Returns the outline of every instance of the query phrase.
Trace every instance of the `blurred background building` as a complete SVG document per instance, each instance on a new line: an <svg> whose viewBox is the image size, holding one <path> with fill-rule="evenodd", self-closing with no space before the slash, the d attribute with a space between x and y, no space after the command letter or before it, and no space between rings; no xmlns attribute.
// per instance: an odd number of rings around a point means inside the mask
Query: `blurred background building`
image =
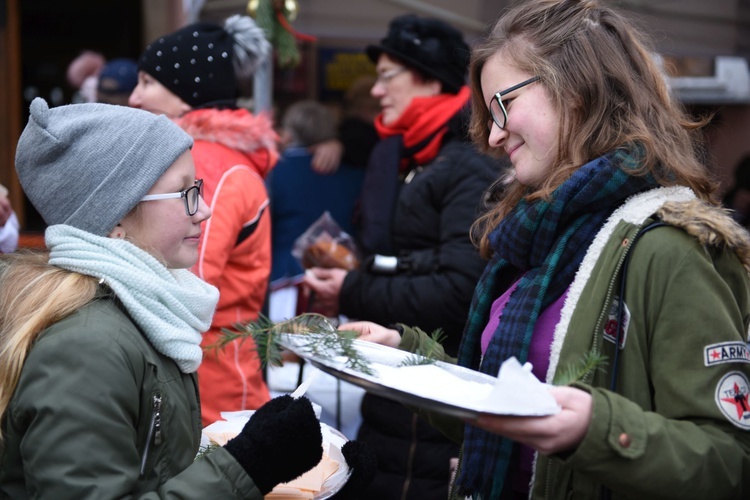
<svg viewBox="0 0 750 500"><path fill-rule="evenodd" d="M26 236L43 231L42 221L26 201L15 177L13 163L15 145L27 117L28 103L38 95L57 105L73 102L76 90L66 82L66 68L84 50L95 50L107 58L138 56L147 42L196 20L220 21L232 14L254 12L264 5L283 15L289 31L286 44L291 40L299 58L295 64L280 64L277 57L270 80L273 109L278 115L292 101L311 97L337 107L349 85L361 75L374 73L374 68L362 51L366 45L381 39L391 18L408 12L442 18L463 31L469 42L477 39L510 2L505 0L128 0L121 2L95 0L0 0L0 183L7 185ZM723 192L732 188L734 167L750 152L750 0L610 0L613 4L627 11L653 34L676 96L697 114L714 113L714 118L706 131L709 142L708 161L721 181ZM289 46L278 46L277 50L288 56Z"/></svg>

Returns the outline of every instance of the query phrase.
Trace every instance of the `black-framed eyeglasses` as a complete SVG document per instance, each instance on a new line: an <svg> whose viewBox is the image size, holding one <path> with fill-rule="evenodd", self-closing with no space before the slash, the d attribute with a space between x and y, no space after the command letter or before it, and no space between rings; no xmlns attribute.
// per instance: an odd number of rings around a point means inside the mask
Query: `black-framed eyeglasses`
<svg viewBox="0 0 750 500"><path fill-rule="evenodd" d="M185 209L188 216L192 216L198 212L200 200L203 194L203 179L196 179L194 186L179 192L147 195L142 198L141 201L148 201L180 198L184 198Z"/></svg>
<svg viewBox="0 0 750 500"><path fill-rule="evenodd" d="M503 130L507 124L508 114L504 103L502 97L523 87L540 80L540 76L535 76L509 88L494 94L488 107L492 120L493 121L488 121L488 128L492 128L492 122L497 125L499 129Z"/></svg>

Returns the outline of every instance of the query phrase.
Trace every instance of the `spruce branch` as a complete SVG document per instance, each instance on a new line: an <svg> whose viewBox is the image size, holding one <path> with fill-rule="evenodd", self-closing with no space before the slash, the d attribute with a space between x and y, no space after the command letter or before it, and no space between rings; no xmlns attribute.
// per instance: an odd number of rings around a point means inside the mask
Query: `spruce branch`
<svg viewBox="0 0 750 500"><path fill-rule="evenodd" d="M264 368L269 365L274 366L282 366L283 362L282 353L284 349L279 337L283 334L295 334L304 335L304 348L316 356L326 359L345 358L345 366L363 373L372 374L368 360L354 347L353 342L358 336L359 332L337 330L323 314L305 313L294 318L276 323L263 316L254 322L234 324L234 329L222 329L222 336L215 344L208 346L206 350L220 349L230 342L251 337L254 341L256 351Z"/></svg>
<svg viewBox="0 0 750 500"><path fill-rule="evenodd" d="M554 379L553 384L559 386L566 386L581 381L590 374L598 370L604 369L608 364L608 357L592 350L582 356L578 363L570 364L559 370Z"/></svg>
<svg viewBox="0 0 750 500"><path fill-rule="evenodd" d="M269 365L274 366L282 366L283 362L282 357L282 348L273 336L272 331L277 325L266 317L262 315L257 320L249 323L238 323L234 325L235 331L227 328L222 328L222 335L216 343L207 347L207 350L221 349L229 343L239 339L243 340L249 337L254 341L255 345L254 349L257 353L264 368Z"/></svg>
<svg viewBox="0 0 750 500"><path fill-rule="evenodd" d="M211 442L207 445L199 446L199 449L194 461L196 461L206 456L215 450L221 447L217 443Z"/></svg>
<svg viewBox="0 0 750 500"><path fill-rule="evenodd" d="M447 337L441 329L437 329L431 333L429 340L419 347L413 355L409 356L402 361L398 366L413 366L434 364L441 355L443 351L442 345Z"/></svg>
<svg viewBox="0 0 750 500"><path fill-rule="evenodd" d="M234 329L222 329L222 336L215 344L208 346L207 350L221 349L230 342L240 339L252 338L255 343L255 349L263 366L282 366L283 360L282 353L284 349L279 336L286 334L304 335L304 343L302 347L316 357L329 360L339 360L343 358L345 367L369 375L373 375L369 360L355 347L354 342L359 336L359 332L336 329L325 316L314 313L305 313L288 320L276 323L263 316L254 322L234 324ZM432 333L429 340L413 355L402 361L399 366L431 364L442 354L442 343L447 336L439 329Z"/></svg>

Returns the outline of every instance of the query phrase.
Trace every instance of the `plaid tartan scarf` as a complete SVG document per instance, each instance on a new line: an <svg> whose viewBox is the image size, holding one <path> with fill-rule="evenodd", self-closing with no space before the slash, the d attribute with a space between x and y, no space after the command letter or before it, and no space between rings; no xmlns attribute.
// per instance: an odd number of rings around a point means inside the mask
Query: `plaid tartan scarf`
<svg viewBox="0 0 750 500"><path fill-rule="evenodd" d="M530 203L522 200L489 236L495 255L485 269L475 290L458 357L458 364L474 368L478 366L481 372L496 376L503 361L514 355L522 363L526 362L535 324L541 312L564 293L570 285L590 243L610 215L627 197L656 186L651 176L634 176L627 173L638 166L638 157L625 150L618 150L583 165L564 183L555 190L549 201L539 200ZM460 472L455 485L459 494L486 499L497 499L501 495L514 442L497 435L468 425L465 430L464 447ZM502 313L502 318L483 357L480 351L480 338L487 322L491 305L521 273L521 278Z"/></svg>

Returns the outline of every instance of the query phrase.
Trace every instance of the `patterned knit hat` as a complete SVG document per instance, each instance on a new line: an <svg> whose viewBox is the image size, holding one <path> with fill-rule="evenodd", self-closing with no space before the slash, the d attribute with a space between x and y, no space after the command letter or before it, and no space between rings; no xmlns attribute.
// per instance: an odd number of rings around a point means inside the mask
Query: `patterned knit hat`
<svg viewBox="0 0 750 500"><path fill-rule="evenodd" d="M380 45L371 45L366 48L366 52L372 61L376 63L381 53L385 53L396 58L412 69L441 82L445 91L456 94L464 84L470 57L470 50L463 38L462 33L450 25L438 19L420 17L409 14L392 19L387 36L381 40Z"/></svg>
<svg viewBox="0 0 750 500"><path fill-rule="evenodd" d="M262 29L257 26L251 17L235 15L226 20L223 27L213 23L201 22L190 25L162 37L148 45L138 62L138 69L147 73L192 107L205 107L209 105L232 105L239 94L239 82L249 77L270 55L270 46Z"/></svg>
<svg viewBox="0 0 750 500"><path fill-rule="evenodd" d="M166 117L124 106L96 103L76 104L50 108L43 98L35 98L30 107L30 118L18 142L15 161L18 177L26 195L48 225L65 224L101 236L106 236L142 199L161 176L181 155L192 147L192 138Z"/></svg>

